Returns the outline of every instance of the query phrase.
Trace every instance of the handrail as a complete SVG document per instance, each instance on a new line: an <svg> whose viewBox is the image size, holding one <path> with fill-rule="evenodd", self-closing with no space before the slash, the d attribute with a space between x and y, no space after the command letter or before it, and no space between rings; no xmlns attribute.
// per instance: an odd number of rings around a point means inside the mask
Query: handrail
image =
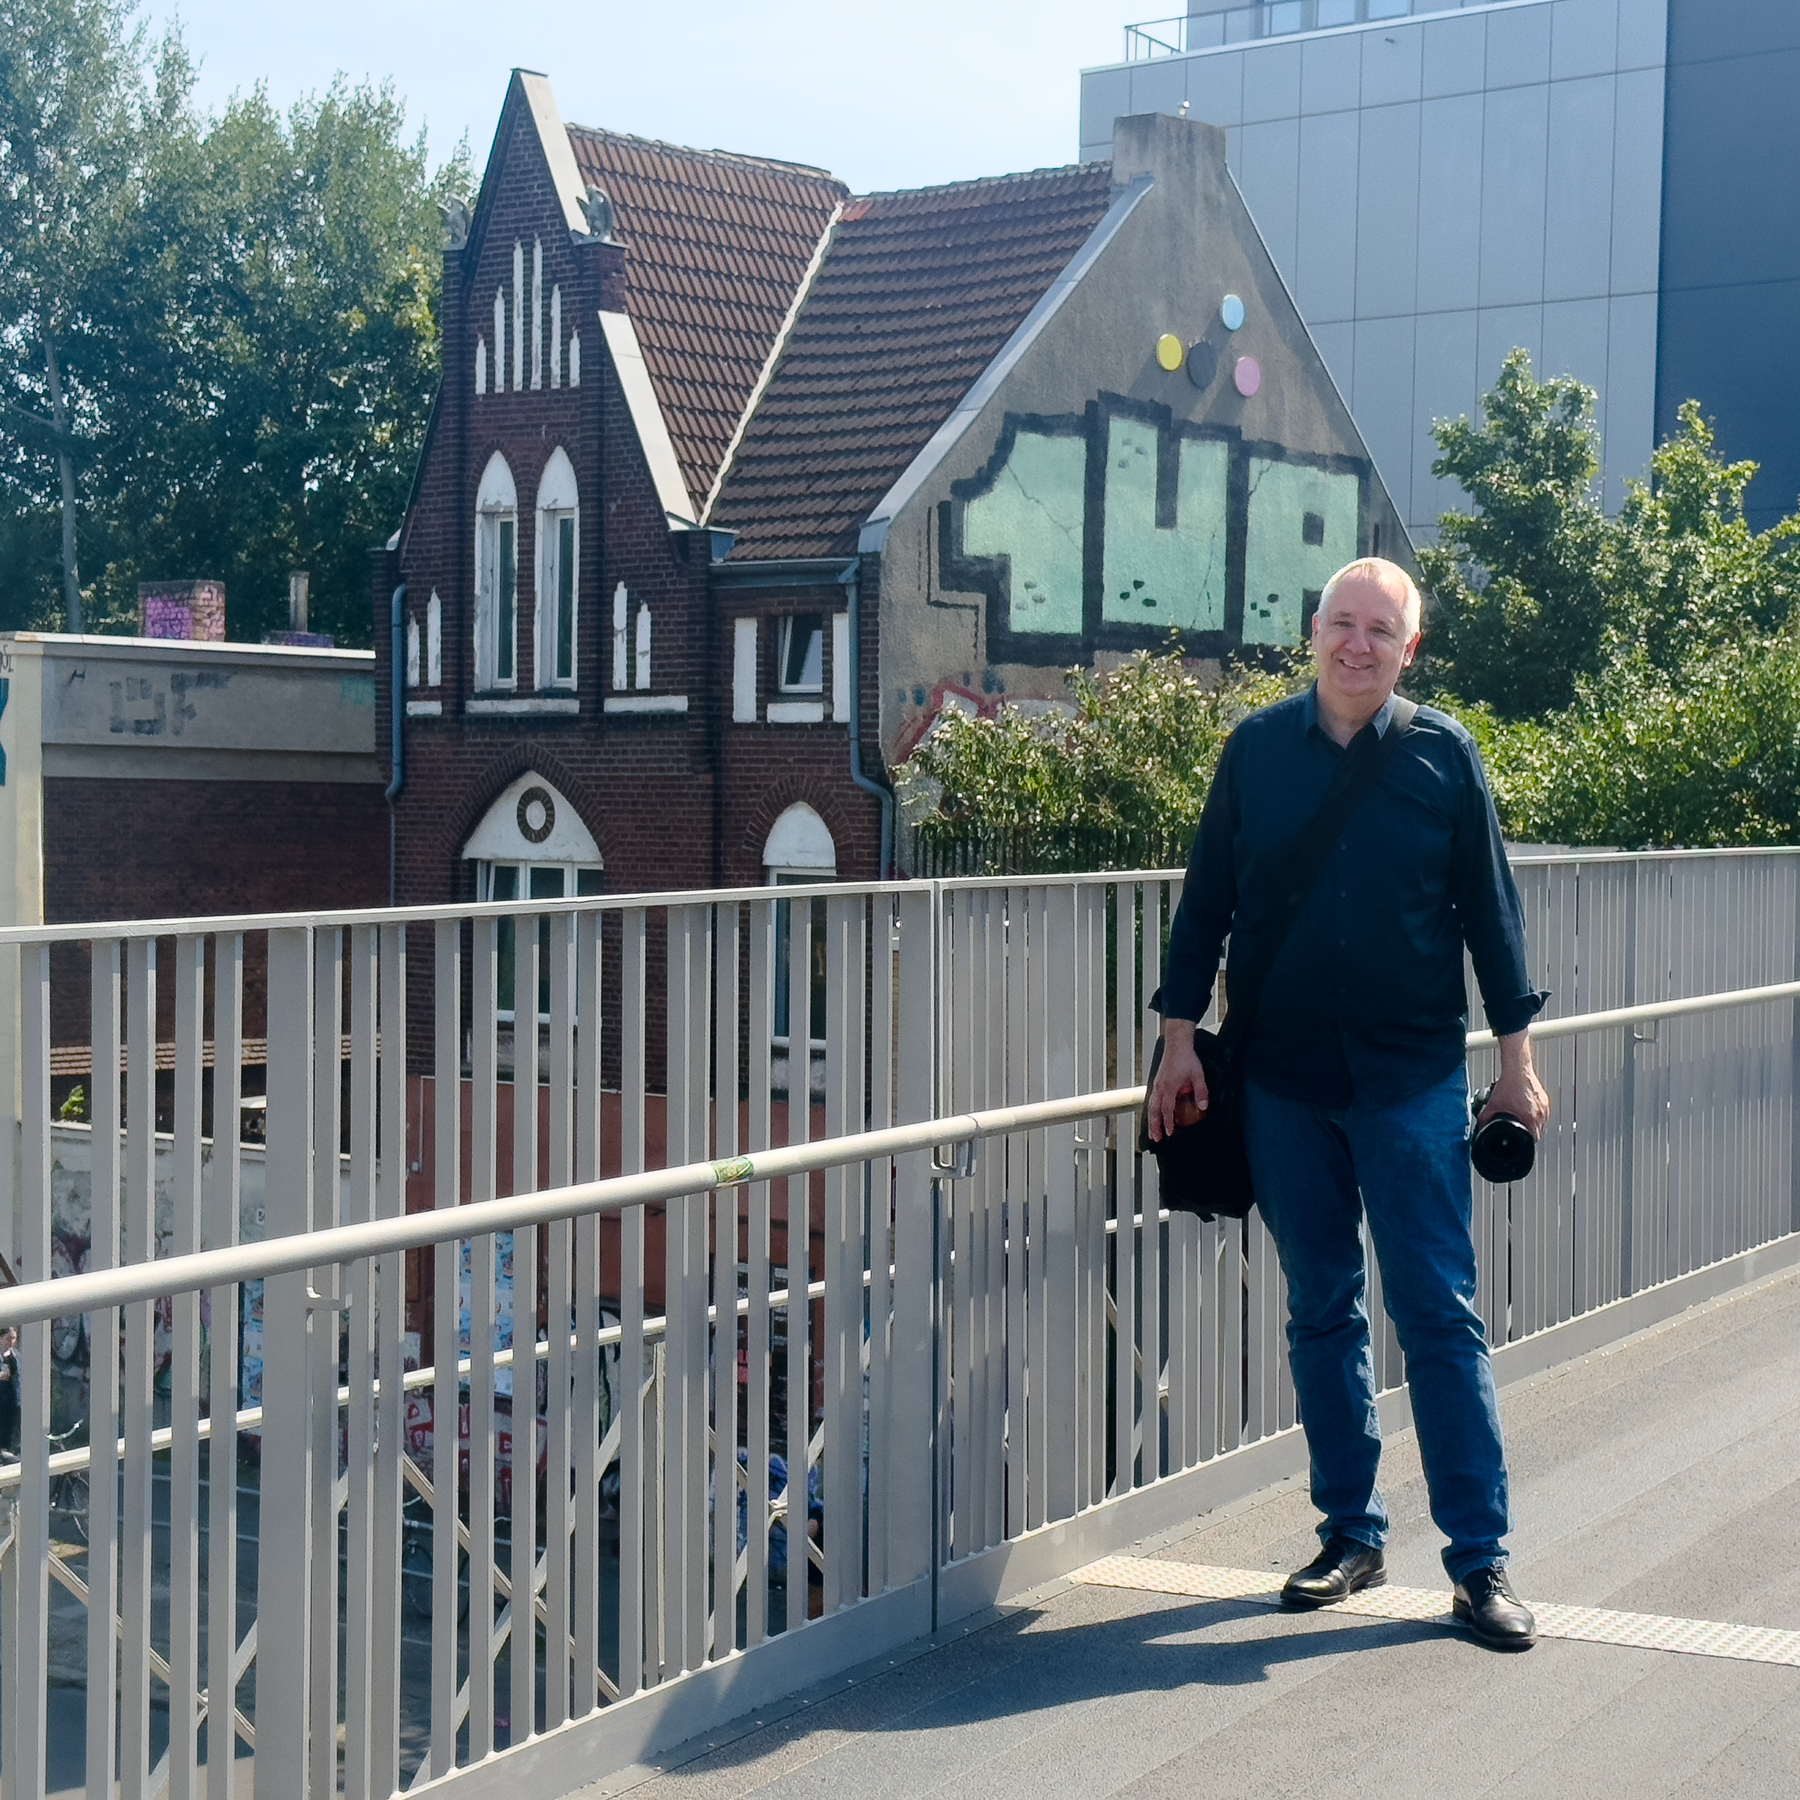
<svg viewBox="0 0 1800 1800"><path fill-rule="evenodd" d="M1136 1109L1146 1090L1139 1086L943 1117L717 1161L703 1161L516 1196L359 1223L37 1282L0 1291L0 1325L22 1324L331 1265L579 1216L619 1211L629 1206L707 1193L719 1188L804 1174L844 1165Z"/></svg>
<svg viewBox="0 0 1800 1800"><path fill-rule="evenodd" d="M516 1196L359 1223L0 1289L0 1325L22 1324L331 1265L579 1216L596 1215L758 1181L771 1180L1088 1118L1136 1111L1147 1092L1141 1085L931 1119L718 1161L703 1161ZM1527 1034L1536 1040L1800 997L1800 980L1531 1022ZM1497 1040L1491 1029L1466 1034L1466 1049L1490 1048Z"/></svg>

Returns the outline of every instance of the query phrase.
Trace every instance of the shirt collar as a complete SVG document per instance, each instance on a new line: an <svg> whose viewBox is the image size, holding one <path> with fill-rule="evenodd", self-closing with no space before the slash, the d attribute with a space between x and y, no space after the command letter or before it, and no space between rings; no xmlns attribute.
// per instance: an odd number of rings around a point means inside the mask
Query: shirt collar
<svg viewBox="0 0 1800 1800"><path fill-rule="evenodd" d="M1389 697L1373 717L1372 722L1379 737L1384 737L1394 714L1398 694L1390 693ZM1304 704L1304 722L1307 730L1320 729L1316 682L1306 692Z"/></svg>

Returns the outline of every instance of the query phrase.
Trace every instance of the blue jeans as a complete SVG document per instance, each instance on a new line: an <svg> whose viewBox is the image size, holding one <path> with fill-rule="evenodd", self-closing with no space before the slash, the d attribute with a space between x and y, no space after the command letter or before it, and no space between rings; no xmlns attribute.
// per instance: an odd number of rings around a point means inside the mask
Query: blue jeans
<svg viewBox="0 0 1800 1800"><path fill-rule="evenodd" d="M1383 1295L1404 1352L1433 1521L1450 1541L1442 1557L1453 1582L1505 1558L1500 1541L1509 1527L1508 1486L1495 1389L1483 1326L1476 1312L1467 1080L1460 1066L1449 1078L1390 1107L1321 1108L1246 1083L1246 1136L1257 1200L1275 1241L1288 1286L1291 1366L1311 1458L1311 1498L1326 1517L1319 1533L1382 1547L1389 1519L1376 1485L1381 1445L1367 1312L1362 1221L1366 1210L1382 1275Z"/></svg>

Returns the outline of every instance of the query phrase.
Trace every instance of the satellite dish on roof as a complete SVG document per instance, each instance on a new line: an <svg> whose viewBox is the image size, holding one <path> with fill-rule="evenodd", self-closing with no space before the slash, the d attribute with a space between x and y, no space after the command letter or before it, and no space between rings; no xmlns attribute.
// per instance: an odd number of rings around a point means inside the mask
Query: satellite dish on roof
<svg viewBox="0 0 1800 1800"><path fill-rule="evenodd" d="M589 184L586 189L583 208L591 238L603 243L615 243L613 206L603 188Z"/></svg>

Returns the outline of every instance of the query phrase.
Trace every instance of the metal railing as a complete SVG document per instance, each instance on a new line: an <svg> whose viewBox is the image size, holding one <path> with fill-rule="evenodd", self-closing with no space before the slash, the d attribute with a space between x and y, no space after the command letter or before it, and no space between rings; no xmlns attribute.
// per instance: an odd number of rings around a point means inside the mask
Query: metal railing
<svg viewBox="0 0 1800 1800"><path fill-rule="evenodd" d="M1193 1485L1294 1425L1279 1270L1266 1229L1167 1216L1130 1136L1177 877L1158 873L631 897L391 913L72 927L0 935L17 953L21 1287L0 1292L0 1319L22 1323L23 1461L0 1472L0 1775L10 1796L85 1778L49 1728L52 1683L85 1683L87 1791L228 1797L249 1751L259 1793L358 1796L524 1780L552 1793L1045 1577L1101 1532L1196 1498ZM1535 977L1556 995L1536 1034L1557 1112L1530 1181L1476 1192L1479 1304L1496 1346L1522 1341L1800 1226L1793 1137L1800 860L1772 852L1519 860ZM89 1116L88 1266L52 1278L52 1235L71 1202L52 1126L73 1018L89 1053ZM267 1039L267 1204L261 1242L241 1242L235 1133L201 1129L236 1115L247 1004ZM776 990L824 1043L803 1084L775 1040ZM86 1471L86 1544L49 1507L52 1481ZM81 1365L52 1371L50 1317L88 1316ZM90 1446L51 1454L46 1434L80 1406ZM1404 1379L1398 1344L1384 1321L1374 1349L1384 1387ZM1493 1053L1471 1033L1474 1076Z"/></svg>
<svg viewBox="0 0 1800 1800"><path fill-rule="evenodd" d="M1458 10L1465 6L1490 4L1492 0L1263 0L1254 4L1226 4L1216 0L1210 4L1196 4L1186 14L1125 25L1125 62L1137 62L1300 33Z"/></svg>

